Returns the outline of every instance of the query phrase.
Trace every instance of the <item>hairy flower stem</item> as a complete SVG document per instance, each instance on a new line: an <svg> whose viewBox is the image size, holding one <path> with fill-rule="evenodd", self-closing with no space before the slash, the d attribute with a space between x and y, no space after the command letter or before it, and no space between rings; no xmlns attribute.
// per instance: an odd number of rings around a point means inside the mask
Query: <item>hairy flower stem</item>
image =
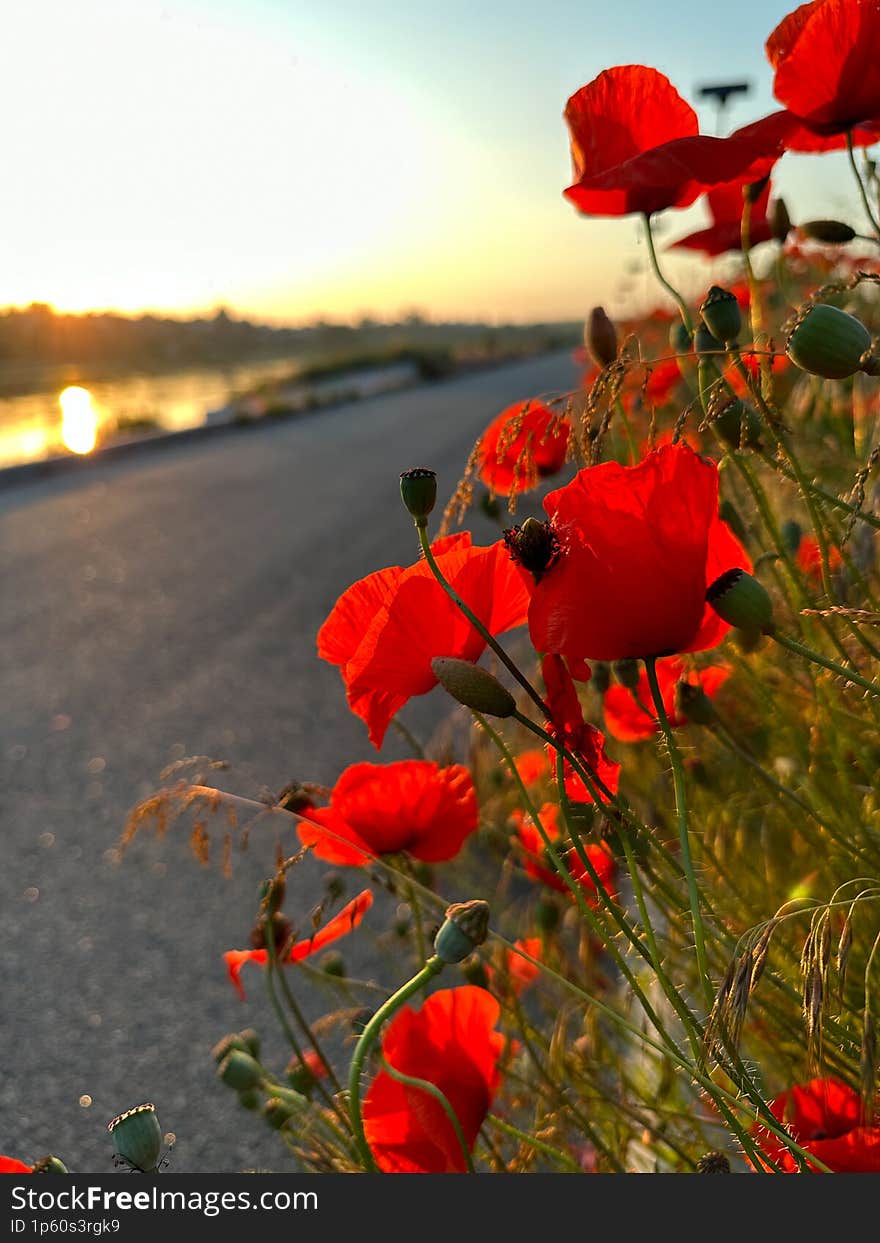
<svg viewBox="0 0 880 1243"><path fill-rule="evenodd" d="M878 241L880 241L880 223L874 213L862 178L859 172L855 158L852 129L849 129L846 135L848 160L857 183L863 208L869 220Z"/></svg>
<svg viewBox="0 0 880 1243"><path fill-rule="evenodd" d="M600 940L637 997L647 1017L663 1039L673 1048L680 1052L638 982L633 972L601 921L585 899L582 889L567 867L562 857L541 823L539 815L518 772L514 759L502 738L480 714L475 712L474 717L496 746L518 787L523 806L541 837L545 849L557 873L567 886L591 932ZM635 948L647 959L647 952L637 936L619 913L615 911L608 894L592 868L598 893L605 895L608 910L620 929ZM591 867L586 861L584 866Z"/></svg>
<svg viewBox="0 0 880 1243"><path fill-rule="evenodd" d="M533 701L545 717L549 717L549 709L545 703L487 628L473 612L444 577L435 559L428 536L426 520L414 520L421 548L427 563L437 581L453 602L481 635L487 644Z"/></svg>
<svg viewBox="0 0 880 1243"><path fill-rule="evenodd" d="M646 658L644 663L657 717L666 742L672 768L678 831L682 857L682 863L686 879L693 925L696 959L701 986L707 1006L711 1008L714 996L707 960L699 889L694 871L690 848L688 814L683 764L663 700L656 673L656 658Z"/></svg>
<svg viewBox="0 0 880 1243"><path fill-rule="evenodd" d="M475 1173L472 1156L460 1123L453 1107L447 1097L438 1086L426 1080L406 1074L393 1067L384 1056L380 1059L382 1068L393 1079L407 1086L424 1092L435 1100L440 1105L453 1128L460 1147L467 1172L471 1174Z"/></svg>
<svg viewBox="0 0 880 1243"><path fill-rule="evenodd" d="M693 323L686 303L683 297L670 283L663 274L658 261L655 248L651 226L650 215L645 213L643 217L645 224L645 232L648 248L649 259L656 278L677 304L684 326L692 341L694 333Z"/></svg>
<svg viewBox="0 0 880 1243"><path fill-rule="evenodd" d="M833 673L854 685L858 686L873 695L880 697L880 685L863 678L853 670L844 667L830 660L795 640L772 631L768 636L784 648Z"/></svg>
<svg viewBox="0 0 880 1243"><path fill-rule="evenodd" d="M367 1172L378 1172L373 1156L366 1139L361 1108L361 1078L365 1061L383 1026L409 999L420 991L443 969L444 963L435 955L428 960L419 972L392 995L376 1012L366 1026L358 1040L349 1070L349 1109L356 1142L361 1158Z"/></svg>

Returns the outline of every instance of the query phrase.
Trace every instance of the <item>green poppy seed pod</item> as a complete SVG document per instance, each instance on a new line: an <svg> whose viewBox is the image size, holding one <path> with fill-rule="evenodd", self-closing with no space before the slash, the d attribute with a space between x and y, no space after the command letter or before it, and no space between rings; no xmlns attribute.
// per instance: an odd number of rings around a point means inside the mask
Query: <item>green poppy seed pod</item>
<svg viewBox="0 0 880 1243"><path fill-rule="evenodd" d="M731 625L752 633L763 633L772 625L773 607L771 598L761 583L750 574L738 567L727 571L712 583L706 593L706 600L720 617Z"/></svg>
<svg viewBox="0 0 880 1243"><path fill-rule="evenodd" d="M115 1117L107 1126L112 1137L115 1151L123 1160L142 1172L155 1172L160 1159L162 1146L162 1133L153 1103L144 1103Z"/></svg>
<svg viewBox="0 0 880 1243"><path fill-rule="evenodd" d="M685 718L689 722L702 725L707 725L711 723L715 714L710 700L702 688L685 681L679 681L675 688L675 708L676 714Z"/></svg>
<svg viewBox="0 0 880 1243"><path fill-rule="evenodd" d="M599 695L603 695L608 689L611 683L611 670L609 665L605 662L597 662L592 665L592 684Z"/></svg>
<svg viewBox="0 0 880 1243"><path fill-rule="evenodd" d="M629 658L616 661L612 665L612 672L618 683L630 690L634 690L639 686L640 675L639 662L635 659Z"/></svg>
<svg viewBox="0 0 880 1243"><path fill-rule="evenodd" d="M260 1039L256 1030L252 1028L246 1028L237 1033L237 1037L245 1051L249 1053L253 1058L258 1059L260 1055Z"/></svg>
<svg viewBox="0 0 880 1243"><path fill-rule="evenodd" d="M855 317L831 305L819 303L811 307L800 316L788 338L786 349L789 358L803 370L827 379L841 379L851 376L860 370L870 370L870 359L866 358L869 367L863 366L863 356L868 355L872 345L871 337L865 325Z"/></svg>
<svg viewBox="0 0 880 1243"><path fill-rule="evenodd" d="M218 1067L218 1077L229 1086L239 1092L257 1087L262 1081L262 1071L260 1065L250 1054L234 1048L227 1055Z"/></svg>
<svg viewBox="0 0 880 1243"><path fill-rule="evenodd" d="M795 555L800 545L803 534L803 528L796 520L790 519L782 523L781 528L781 534L784 546L789 553Z"/></svg>
<svg viewBox="0 0 880 1243"><path fill-rule="evenodd" d="M773 205L770 220L771 230L773 238L781 243L785 242L792 227L792 223L785 203L782 198L777 198Z"/></svg>
<svg viewBox="0 0 880 1243"><path fill-rule="evenodd" d="M490 912L489 904L483 900L471 900L466 902L453 904L448 907L445 914L445 919L434 940L434 952L445 963L457 963L462 961L483 944L487 936Z"/></svg>
<svg viewBox="0 0 880 1243"><path fill-rule="evenodd" d="M742 316L735 294L718 286L712 285L699 310L705 326L714 338L726 344L734 343L738 338L742 328Z"/></svg>
<svg viewBox="0 0 880 1243"><path fill-rule="evenodd" d="M617 359L618 341L615 327L602 306L597 306L591 311L585 328L584 339L585 346L596 365L603 368L608 366Z"/></svg>
<svg viewBox="0 0 880 1243"><path fill-rule="evenodd" d="M820 219L807 222L799 226L800 232L808 239L827 244L845 244L853 240L856 236L856 231L846 224L837 220Z"/></svg>
<svg viewBox="0 0 880 1243"><path fill-rule="evenodd" d="M262 1093L253 1088L242 1091L238 1094L239 1104L248 1111L254 1112L261 1108L263 1099Z"/></svg>
<svg viewBox="0 0 880 1243"><path fill-rule="evenodd" d="M533 575L535 582L539 583L543 576L557 561L561 551L560 543L550 523L530 517L521 525L503 530L503 541L512 559Z"/></svg>
<svg viewBox="0 0 880 1243"><path fill-rule="evenodd" d="M37 1161L32 1170L33 1174L68 1174L69 1170L59 1158L51 1155L47 1155Z"/></svg>
<svg viewBox="0 0 880 1243"><path fill-rule="evenodd" d="M425 524L436 503L437 489L436 473L428 468L416 467L403 472L400 476L400 490L403 501L408 511L419 525Z"/></svg>
<svg viewBox="0 0 880 1243"><path fill-rule="evenodd" d="M701 1157L697 1163L697 1172L701 1174L731 1174L731 1169L729 1160L723 1152L712 1151Z"/></svg>
<svg viewBox="0 0 880 1243"><path fill-rule="evenodd" d="M722 441L731 448L757 448L760 443L761 422L754 408L745 400L716 388L710 399L708 411L710 420L715 427Z"/></svg>
<svg viewBox="0 0 880 1243"><path fill-rule="evenodd" d="M516 710L516 704L512 695L495 677L479 666L456 658L438 657L431 661L432 669L439 682L456 701L472 710L495 717L504 718L512 716Z"/></svg>
<svg viewBox="0 0 880 1243"><path fill-rule="evenodd" d="M711 356L724 353L724 344L714 336L704 322L700 322L696 329L694 340L694 351L698 357Z"/></svg>

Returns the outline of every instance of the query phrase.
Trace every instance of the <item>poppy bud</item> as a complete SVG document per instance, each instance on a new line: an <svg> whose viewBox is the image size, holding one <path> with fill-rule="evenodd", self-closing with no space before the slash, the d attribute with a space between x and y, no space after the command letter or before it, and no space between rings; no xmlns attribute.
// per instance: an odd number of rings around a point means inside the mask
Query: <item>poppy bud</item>
<svg viewBox="0 0 880 1243"><path fill-rule="evenodd" d="M215 1046L210 1053L218 1065L233 1049L240 1050L249 1053L254 1057L259 1057L260 1045L258 1035L254 1029L245 1029L241 1032L226 1034Z"/></svg>
<svg viewBox="0 0 880 1243"><path fill-rule="evenodd" d="M593 308L591 312L585 328L584 339L585 346L596 365L605 368L615 361L618 351L617 333L614 325L602 306Z"/></svg>
<svg viewBox="0 0 880 1243"><path fill-rule="evenodd" d="M47 1155L42 1158L33 1166L32 1173L37 1174L67 1174L70 1172L60 1159L51 1155Z"/></svg>
<svg viewBox="0 0 880 1243"><path fill-rule="evenodd" d="M785 203L782 198L777 198L773 205L770 222L772 235L779 243L784 243L792 227L792 223Z"/></svg>
<svg viewBox="0 0 880 1243"><path fill-rule="evenodd" d="M730 1161L725 1154L719 1151L713 1151L706 1154L699 1159L697 1163L697 1172L701 1174L731 1174Z"/></svg>
<svg viewBox="0 0 880 1243"><path fill-rule="evenodd" d="M251 931L249 938L251 947L255 949L266 949L270 933L269 929L271 926L271 935L276 954L280 952L291 933L291 924L281 913L276 911L269 920L260 916Z"/></svg>
<svg viewBox="0 0 880 1243"><path fill-rule="evenodd" d="M713 336L725 344L736 342L742 327L742 318L738 302L734 294L714 284L710 289L700 308L700 312L706 327Z"/></svg>
<svg viewBox="0 0 880 1243"><path fill-rule="evenodd" d="M560 919L560 913L558 905L553 901L547 898L539 900L535 907L534 916L536 925L541 932L551 933L558 927Z"/></svg>
<svg viewBox="0 0 880 1243"><path fill-rule="evenodd" d="M225 1083L237 1091L242 1091L257 1087L262 1082L262 1070L257 1061L250 1054L234 1048L227 1055L218 1067L218 1077Z"/></svg>
<svg viewBox="0 0 880 1243"><path fill-rule="evenodd" d="M812 306L801 315L788 337L786 351L790 359L803 370L827 379L847 378L862 369L874 375L874 365L867 356L872 344L868 330L857 318L831 305L819 303Z"/></svg>
<svg viewBox="0 0 880 1243"><path fill-rule="evenodd" d="M243 1091L239 1092L238 1097L239 1105L243 1108L252 1112L258 1110L261 1106L263 1098L261 1093L255 1089L248 1089Z"/></svg>
<svg viewBox="0 0 880 1243"><path fill-rule="evenodd" d="M434 940L435 955L445 963L455 963L463 961L467 957L487 939L490 910L488 903L483 900L472 900L467 902L452 904L447 908L445 919Z"/></svg>
<svg viewBox="0 0 880 1243"><path fill-rule="evenodd" d="M679 681L675 688L675 710L677 715L685 717L689 722L702 725L707 725L711 723L715 715L713 707L709 698L700 686L684 681Z"/></svg>
<svg viewBox="0 0 880 1243"><path fill-rule="evenodd" d="M608 690L611 680L611 670L609 665L605 662L597 662L592 665L592 683L599 695L603 695Z"/></svg>
<svg viewBox="0 0 880 1243"><path fill-rule="evenodd" d="M400 490L404 504L418 525L424 525L436 502L437 490L436 473L428 468L415 467L400 474Z"/></svg>
<svg viewBox="0 0 880 1243"><path fill-rule="evenodd" d="M491 519L498 520L501 515L501 508L497 498L492 495L488 492L483 492L480 497L479 502L479 506L483 513Z"/></svg>
<svg viewBox="0 0 880 1243"><path fill-rule="evenodd" d="M627 689L634 690L639 686L640 674L638 660L630 658L613 662L612 671L616 680Z"/></svg>
<svg viewBox="0 0 880 1243"><path fill-rule="evenodd" d="M713 334L707 326L705 322L701 322L696 329L694 340L694 351L699 356L716 354L725 352L723 343L717 338Z"/></svg>
<svg viewBox="0 0 880 1243"><path fill-rule="evenodd" d="M669 343L674 352L679 353L689 353L692 345L692 338L686 327L680 320L675 320L671 326L669 332Z"/></svg>
<svg viewBox="0 0 880 1243"><path fill-rule="evenodd" d="M456 658L439 657L432 660L431 667L439 682L456 701L472 710L495 717L505 718L515 714L516 703L512 695L495 677L479 666Z"/></svg>
<svg viewBox="0 0 880 1243"><path fill-rule="evenodd" d="M549 522L529 517L523 524L503 530L503 541L512 559L533 575L536 583L540 582L542 577L557 561L561 550L559 541Z"/></svg>
<svg viewBox="0 0 880 1243"><path fill-rule="evenodd" d="M484 965L479 958L472 957L462 962L462 973L469 984L479 987L488 988L489 982L488 974Z"/></svg>
<svg viewBox="0 0 880 1243"><path fill-rule="evenodd" d="M730 500L724 498L719 507L719 518L729 527L740 542L744 544L747 540L747 532L743 521L737 509Z"/></svg>
<svg viewBox="0 0 880 1243"><path fill-rule="evenodd" d="M847 224L834 220L827 220L821 219L807 222L799 226L800 232L808 239L827 244L844 244L853 240L857 233Z"/></svg>
<svg viewBox="0 0 880 1243"><path fill-rule="evenodd" d="M769 594L758 580L740 568L734 568L727 571L713 582L706 593L706 600L720 617L731 625L753 633L763 633L772 623L773 606Z"/></svg>
<svg viewBox="0 0 880 1243"><path fill-rule="evenodd" d="M115 1151L121 1159L142 1172L156 1172L161 1153L162 1133L153 1103L145 1103L114 1117L108 1125L108 1130L112 1135Z"/></svg>
<svg viewBox="0 0 880 1243"><path fill-rule="evenodd" d="M339 952L331 952L324 956L320 962L320 967L324 974L337 978L346 978L347 973L344 960Z"/></svg>
<svg viewBox="0 0 880 1243"><path fill-rule="evenodd" d="M783 542L786 549L791 555L795 554L800 546L803 533L801 525L795 520L789 519L784 522L781 527L781 533Z"/></svg>
<svg viewBox="0 0 880 1243"><path fill-rule="evenodd" d="M278 875L263 882L260 892L260 901L266 916L270 917L280 910L286 895L286 882L283 875Z"/></svg>
<svg viewBox="0 0 880 1243"><path fill-rule="evenodd" d="M715 389L710 398L708 409L709 417L723 442L732 448L756 448L760 443L760 419L752 406L742 399L720 389Z"/></svg>
<svg viewBox="0 0 880 1243"><path fill-rule="evenodd" d="M266 1101L263 1111L263 1116L272 1129L279 1130L283 1128L285 1124L299 1112L295 1104L287 1097L283 1100L277 1097L272 1097ZM302 1106L307 1105L307 1098L302 1097ZM295 1094L291 1089L290 1098Z"/></svg>

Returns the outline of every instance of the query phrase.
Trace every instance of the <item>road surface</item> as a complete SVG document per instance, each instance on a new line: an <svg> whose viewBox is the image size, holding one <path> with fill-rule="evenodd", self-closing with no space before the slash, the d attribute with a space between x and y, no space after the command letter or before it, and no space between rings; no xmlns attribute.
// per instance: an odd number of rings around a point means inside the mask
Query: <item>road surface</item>
<svg viewBox="0 0 880 1243"><path fill-rule="evenodd" d="M181 835L139 838L120 864L114 851L128 808L155 787L162 766L181 756L204 755L231 761L221 783L244 795L281 787L292 777L331 783L346 763L377 758L361 722L348 712L339 673L315 657L314 636L341 590L376 567L415 560L414 535L398 496L398 472L416 464L438 471L441 497L453 490L473 441L492 416L517 399L570 388L577 378L567 356L555 355L232 435L143 452L0 491L0 638L3 666L0 909L0 1152L30 1160L52 1151L81 1173L110 1170L106 1121L143 1100L155 1100L163 1130L177 1135L171 1170L290 1169L279 1140L215 1080L209 1049L224 1032L253 1023L266 1035L274 1030L258 970L252 969L247 1003L239 1002L224 975L221 952L246 945L259 882L273 867L272 839L255 840L230 879L196 865ZM312 862L294 877L287 908L305 914L321 896L321 868ZM407 719L422 729L449 709L438 691L409 705ZM391 732L381 759L405 755ZM478 518L471 529L487 543L493 530Z"/></svg>

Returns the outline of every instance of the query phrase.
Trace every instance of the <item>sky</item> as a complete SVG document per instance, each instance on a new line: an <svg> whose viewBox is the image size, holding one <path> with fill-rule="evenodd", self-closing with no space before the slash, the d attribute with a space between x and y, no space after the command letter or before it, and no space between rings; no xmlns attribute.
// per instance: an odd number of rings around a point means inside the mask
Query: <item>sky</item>
<svg viewBox="0 0 880 1243"><path fill-rule="evenodd" d="M506 0L174 0L7 0L0 58L0 105L4 185L0 198L0 306L46 301L62 310L114 309L189 314L226 306L238 314L275 323L396 316L416 309L432 318L520 322L581 318L598 302L618 313L653 297L636 221L581 218L560 194L571 178L567 133L561 114L568 96L610 65L640 62L661 69L699 110L703 132L717 133L715 107L699 108L694 89L707 81L747 79L752 93L729 106L725 130L773 111L772 78L762 43L793 3L618 0ZM774 177L795 220L824 215L859 219L843 156L785 156ZM663 242L701 226L705 213L699 205L661 220ZM706 282L692 261L668 256L669 274L687 287Z"/></svg>

